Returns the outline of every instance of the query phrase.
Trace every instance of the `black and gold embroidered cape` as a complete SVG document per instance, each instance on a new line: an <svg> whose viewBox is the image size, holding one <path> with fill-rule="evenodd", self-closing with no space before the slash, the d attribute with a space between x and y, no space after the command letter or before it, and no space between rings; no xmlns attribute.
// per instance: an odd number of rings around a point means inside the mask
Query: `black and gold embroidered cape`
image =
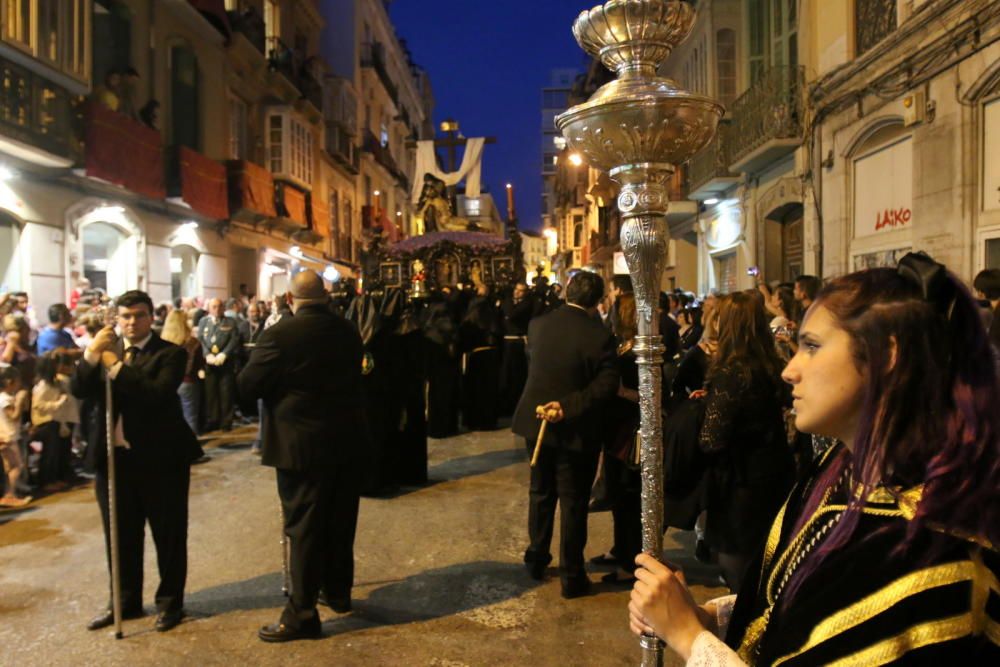
<svg viewBox="0 0 1000 667"><path fill-rule="evenodd" d="M809 665L838 665L933 664L937 666L1000 665L1000 554L984 540L948 534L946 527L919 535L903 555L896 553L920 499L921 487L894 494L880 488L868 497L850 545L830 554L800 587L790 607L781 607L780 595L791 574L809 551L816 549L846 507L846 491L830 492L796 536L791 534L810 487L808 481L797 485L776 519L763 552L751 566L730 621L726 642L750 665L779 665L790 667ZM814 481L832 458L829 451L810 478Z"/></svg>

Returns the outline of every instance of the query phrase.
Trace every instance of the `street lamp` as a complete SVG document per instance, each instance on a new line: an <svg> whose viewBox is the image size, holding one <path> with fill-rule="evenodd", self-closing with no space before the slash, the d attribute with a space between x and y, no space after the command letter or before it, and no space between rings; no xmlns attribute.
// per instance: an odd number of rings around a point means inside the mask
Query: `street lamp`
<svg viewBox="0 0 1000 667"><path fill-rule="evenodd" d="M583 159L581 155L577 152L569 153L568 159L571 165L575 167L580 167L583 163Z"/></svg>

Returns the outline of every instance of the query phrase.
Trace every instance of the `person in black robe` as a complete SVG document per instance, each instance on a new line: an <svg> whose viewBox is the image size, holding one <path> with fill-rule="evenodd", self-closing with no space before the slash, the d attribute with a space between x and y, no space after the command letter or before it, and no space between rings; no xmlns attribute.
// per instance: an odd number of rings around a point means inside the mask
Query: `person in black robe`
<svg viewBox="0 0 1000 667"><path fill-rule="evenodd" d="M464 425L470 430L493 430L497 427L499 394L500 351L498 346L500 325L497 308L488 286L481 284L477 287L476 296L472 298L459 328L459 336L464 357L464 370L462 388Z"/></svg>
<svg viewBox="0 0 1000 667"><path fill-rule="evenodd" d="M458 434L459 400L459 392L461 376L460 361L457 352L457 327L447 295L439 291L434 291L431 296L425 328L425 334L427 341L428 386L427 390L428 402L427 411L428 415L427 434L433 438L445 438Z"/></svg>
<svg viewBox="0 0 1000 667"><path fill-rule="evenodd" d="M500 409L503 416L511 415L523 390L527 378L528 364L526 353L527 331L532 316L533 302L529 295L527 285L523 283L519 283L514 286L513 293L506 297L501 304L503 340L502 363L500 374Z"/></svg>

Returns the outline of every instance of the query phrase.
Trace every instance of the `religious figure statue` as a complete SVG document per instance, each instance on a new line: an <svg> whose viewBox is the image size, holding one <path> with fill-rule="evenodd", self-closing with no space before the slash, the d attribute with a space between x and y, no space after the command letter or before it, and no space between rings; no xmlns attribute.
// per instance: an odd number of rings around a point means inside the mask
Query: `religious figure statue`
<svg viewBox="0 0 1000 667"><path fill-rule="evenodd" d="M482 263L478 260L472 260L470 264L470 281L477 287L483 284L482 275Z"/></svg>
<svg viewBox="0 0 1000 667"><path fill-rule="evenodd" d="M447 188L444 182L431 174L427 173L423 176L424 184L416 210L416 215L422 217L424 224L424 233L442 231L448 228L450 220L453 214L447 193Z"/></svg>

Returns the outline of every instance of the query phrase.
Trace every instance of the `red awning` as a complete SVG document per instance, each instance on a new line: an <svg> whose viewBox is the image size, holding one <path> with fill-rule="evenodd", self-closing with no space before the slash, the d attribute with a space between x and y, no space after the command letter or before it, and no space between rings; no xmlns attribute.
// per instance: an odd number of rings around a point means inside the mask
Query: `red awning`
<svg viewBox="0 0 1000 667"><path fill-rule="evenodd" d="M226 167L220 163L186 147L179 148L179 156L181 184L181 193L183 200L199 213L215 219L227 219L229 215L227 192Z"/></svg>
<svg viewBox="0 0 1000 667"><path fill-rule="evenodd" d="M229 178L229 202L231 211L245 210L253 214L268 217L276 216L275 203L274 182L271 174L268 170L251 162L239 160L232 160L227 162L227 170Z"/></svg>
<svg viewBox="0 0 1000 667"><path fill-rule="evenodd" d="M96 103L89 103L86 109L85 150L85 172L87 176L105 180L151 198L160 199L166 197L162 139L160 133L139 122Z"/></svg>
<svg viewBox="0 0 1000 667"><path fill-rule="evenodd" d="M329 238L330 234L329 225L329 209L326 203L313 196L311 200L313 231L325 238Z"/></svg>
<svg viewBox="0 0 1000 667"><path fill-rule="evenodd" d="M304 227L308 226L306 214L306 201L305 194L292 186L285 184L282 188L284 200L284 207L288 214L288 218L300 224Z"/></svg>

